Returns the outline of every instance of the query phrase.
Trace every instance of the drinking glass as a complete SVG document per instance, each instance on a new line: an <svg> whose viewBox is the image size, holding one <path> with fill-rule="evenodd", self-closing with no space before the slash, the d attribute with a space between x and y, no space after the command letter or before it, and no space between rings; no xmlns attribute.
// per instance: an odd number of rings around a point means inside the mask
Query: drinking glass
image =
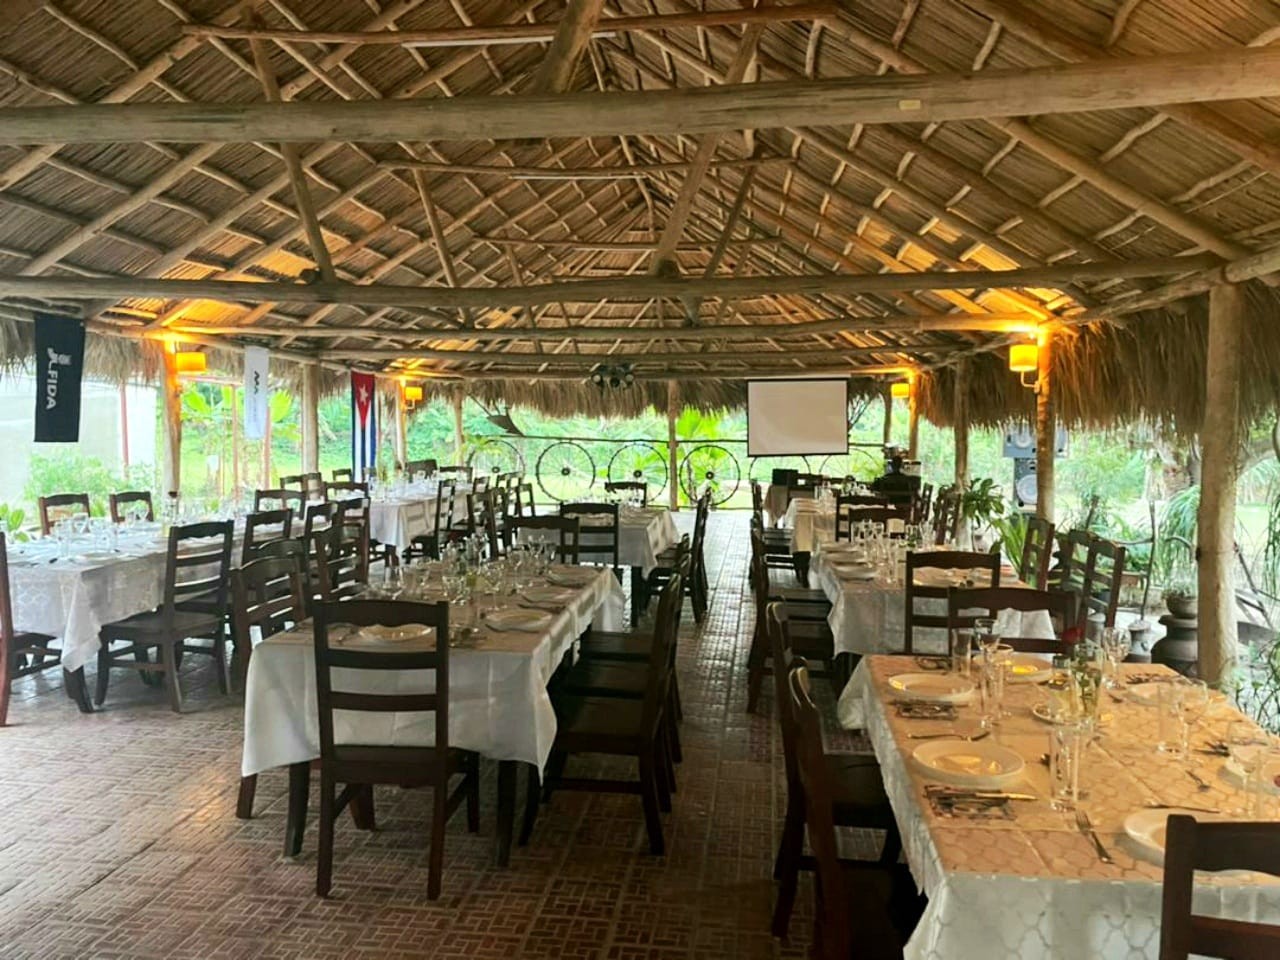
<svg viewBox="0 0 1280 960"><path fill-rule="evenodd" d="M995 618L975 618L973 622L973 630L976 638L984 654L993 653L1000 642L1000 635Z"/></svg>
<svg viewBox="0 0 1280 960"><path fill-rule="evenodd" d="M1053 660L1050 676L1043 688L1047 700L1049 716L1056 722L1064 722L1077 716L1076 698L1070 669L1065 657L1057 656Z"/></svg>
<svg viewBox="0 0 1280 960"><path fill-rule="evenodd" d="M400 566L387 564L384 568L381 592L388 599L396 599L402 594L404 587Z"/></svg>
<svg viewBox="0 0 1280 960"><path fill-rule="evenodd" d="M1053 728L1049 734L1050 808L1059 811L1074 811L1079 803L1082 756L1091 738L1091 732L1085 724L1065 723Z"/></svg>
<svg viewBox="0 0 1280 960"><path fill-rule="evenodd" d="M466 583L465 576L456 572L446 572L442 579L444 598L451 606L461 601L466 593Z"/></svg>
<svg viewBox="0 0 1280 960"><path fill-rule="evenodd" d="M1182 688L1182 694L1179 700L1180 740L1179 754L1185 759L1190 759L1190 736L1192 727L1200 722L1207 711L1210 699L1208 686L1202 679L1182 678L1175 684Z"/></svg>
<svg viewBox="0 0 1280 960"><path fill-rule="evenodd" d="M1102 670L1094 661L1084 661L1075 664L1071 674L1074 705L1073 712L1083 724L1095 725L1097 721L1102 682Z"/></svg>
<svg viewBox="0 0 1280 960"><path fill-rule="evenodd" d="M950 661L952 673L965 678L970 677L971 671L974 636L972 630L956 630L950 634Z"/></svg>
<svg viewBox="0 0 1280 960"><path fill-rule="evenodd" d="M1107 670L1106 685L1112 689L1119 689L1122 685L1120 665L1129 654L1131 647L1131 640L1127 631L1112 627L1104 628L1101 638L1101 649L1106 658Z"/></svg>
<svg viewBox="0 0 1280 960"><path fill-rule="evenodd" d="M1006 664L1003 659L984 653L978 686L979 698L980 726L984 729L994 729L1002 715L1002 701Z"/></svg>
<svg viewBox="0 0 1280 960"><path fill-rule="evenodd" d="M1182 700L1184 689L1183 685L1173 682L1157 683L1156 698L1157 720L1157 750L1178 759L1182 759Z"/></svg>

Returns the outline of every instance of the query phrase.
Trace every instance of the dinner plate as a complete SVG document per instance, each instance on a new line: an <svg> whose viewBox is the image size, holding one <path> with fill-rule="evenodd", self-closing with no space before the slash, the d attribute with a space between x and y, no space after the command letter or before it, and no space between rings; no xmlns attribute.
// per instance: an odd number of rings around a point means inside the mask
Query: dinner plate
<svg viewBox="0 0 1280 960"><path fill-rule="evenodd" d="M72 558L73 562L82 563L102 563L122 558L120 554L114 553L107 551L96 551L79 554Z"/></svg>
<svg viewBox="0 0 1280 960"><path fill-rule="evenodd" d="M595 570L578 570L550 569L546 575L546 579L551 583L564 586L581 587L594 580L597 575Z"/></svg>
<svg viewBox="0 0 1280 960"><path fill-rule="evenodd" d="M507 608L487 611L483 615L485 624L492 629L499 631L539 632L549 626L552 621L552 615L545 611L522 608Z"/></svg>
<svg viewBox="0 0 1280 960"><path fill-rule="evenodd" d="M396 644L414 641L424 641L433 639L434 629L420 624L409 624L398 626L375 625L364 626L346 639L375 644Z"/></svg>
<svg viewBox="0 0 1280 960"><path fill-rule="evenodd" d="M1024 653L1013 653L1006 658L1007 667L1006 680L1011 683L1035 683L1047 679L1053 670L1051 660L1046 657Z"/></svg>
<svg viewBox="0 0 1280 960"><path fill-rule="evenodd" d="M966 703L973 698L975 687L973 681L962 677L934 672L936 673L908 673L896 675L888 679L889 688L897 693L912 699L943 703Z"/></svg>
<svg viewBox="0 0 1280 960"><path fill-rule="evenodd" d="M929 776L945 783L978 788L1000 788L1017 780L1025 770L1025 762L1019 754L1008 748L987 739L976 741L960 739L930 740L916 747L912 755L914 762Z"/></svg>
<svg viewBox="0 0 1280 960"><path fill-rule="evenodd" d="M839 579L871 581L877 577L876 567L864 564L850 564L832 563L831 568Z"/></svg>
<svg viewBox="0 0 1280 960"><path fill-rule="evenodd" d="M1223 769L1229 779L1237 786L1243 788L1246 778L1245 772L1235 755L1262 749L1262 745L1248 745L1233 748L1235 753L1224 762ZM1266 792L1276 795L1280 795L1280 757L1270 760L1264 764L1262 775Z"/></svg>
<svg viewBox="0 0 1280 960"><path fill-rule="evenodd" d="M1031 709L1032 715L1043 722L1055 725L1060 725L1066 722L1068 718L1064 715L1055 715L1050 712L1050 703L1042 701L1033 705ZM1097 719L1098 725L1106 725L1112 720L1113 714L1106 712L1100 712Z"/></svg>
<svg viewBox="0 0 1280 960"><path fill-rule="evenodd" d="M535 603L560 604L566 604L574 598L576 592L562 587L546 586L533 586L524 591L523 598Z"/></svg>
<svg viewBox="0 0 1280 960"><path fill-rule="evenodd" d="M1144 809L1135 811L1127 816L1123 823L1124 830L1129 839L1137 846L1142 854L1157 864L1163 864L1166 841L1166 821L1170 815L1179 814L1193 817L1199 821L1210 822L1222 819L1221 815L1209 814L1199 811L1172 808L1168 809Z"/></svg>

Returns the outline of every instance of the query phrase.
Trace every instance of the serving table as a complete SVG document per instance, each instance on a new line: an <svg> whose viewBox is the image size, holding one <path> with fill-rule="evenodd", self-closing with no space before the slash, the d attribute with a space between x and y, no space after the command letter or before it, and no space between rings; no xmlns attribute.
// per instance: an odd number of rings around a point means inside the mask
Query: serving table
<svg viewBox="0 0 1280 960"><path fill-rule="evenodd" d="M913 877L929 902L904 953L908 960L951 960L962 957L1062 960L1154 957L1159 943L1162 869L1124 834L1123 820L1149 803L1215 808L1230 816L1242 807L1243 793L1223 771L1224 758L1200 752L1210 740L1222 741L1228 723L1242 716L1219 695L1191 736L1193 768L1210 786L1201 791L1181 763L1157 752L1156 710L1128 698L1103 697L1101 734L1084 757L1081 805L1115 863L1103 863L1071 814L1051 810L1048 771L1040 759L1048 748L1049 725L1035 718L1030 709L1042 695L1035 684L1007 684L1004 705L1013 715L1000 723L995 741L1018 752L1027 764L1022 779L1005 789L1035 794L1037 800L1009 802L1010 818L949 816L935 812L925 794L926 776L910 755L923 740L908 739L908 734L977 727L976 707L961 706L956 721L905 719L897 714L888 680L896 674L920 670L915 657L864 657L848 685L864 704L865 730L878 758ZM1257 874L1196 874L1195 913L1271 923L1280 922L1280 883ZM1173 671L1144 664L1123 664L1125 675L1160 673L1173 679Z"/></svg>

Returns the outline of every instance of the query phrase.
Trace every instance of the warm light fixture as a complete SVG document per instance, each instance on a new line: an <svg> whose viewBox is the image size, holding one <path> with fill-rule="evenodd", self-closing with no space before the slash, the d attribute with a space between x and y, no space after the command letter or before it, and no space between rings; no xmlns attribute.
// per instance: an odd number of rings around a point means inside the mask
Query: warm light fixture
<svg viewBox="0 0 1280 960"><path fill-rule="evenodd" d="M424 391L422 385L405 385L403 388L403 396L407 406L411 408L416 404L422 401L424 396Z"/></svg>
<svg viewBox="0 0 1280 960"><path fill-rule="evenodd" d="M890 394L893 399L906 399L910 397L911 391L911 386L909 382L905 381L899 381L890 384Z"/></svg>
<svg viewBox="0 0 1280 960"><path fill-rule="evenodd" d="M174 369L177 374L200 374L205 372L207 368L207 357L203 352L195 351L174 350Z"/></svg>
<svg viewBox="0 0 1280 960"><path fill-rule="evenodd" d="M1016 343L1011 345L1009 349L1009 370L1019 374L1023 386L1033 389L1038 387L1039 349L1038 344L1034 343ZM1033 375L1028 380L1028 374Z"/></svg>

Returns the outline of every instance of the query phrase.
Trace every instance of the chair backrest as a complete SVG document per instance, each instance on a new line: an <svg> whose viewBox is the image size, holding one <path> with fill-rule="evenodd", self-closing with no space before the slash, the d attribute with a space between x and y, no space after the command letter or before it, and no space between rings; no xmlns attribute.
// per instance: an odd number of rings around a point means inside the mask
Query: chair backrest
<svg viewBox="0 0 1280 960"><path fill-rule="evenodd" d="M247 515L243 539L242 562L246 563L255 558L262 545L272 540L287 539L292 536L293 510L288 507L276 510L256 511Z"/></svg>
<svg viewBox="0 0 1280 960"><path fill-rule="evenodd" d="M434 507L434 525L431 531L441 538L454 524L454 510L456 495L456 483L451 480L441 480L437 487L436 497Z"/></svg>
<svg viewBox="0 0 1280 960"><path fill-rule="evenodd" d="M236 645L246 652L252 648L252 628L257 627L263 639L305 619L305 596L301 566L296 557L275 557L251 560L232 571L232 627Z"/></svg>
<svg viewBox="0 0 1280 960"><path fill-rule="evenodd" d="M491 475L487 474L483 474L473 479L473 491L480 493L484 493L489 490L491 481Z"/></svg>
<svg viewBox="0 0 1280 960"><path fill-rule="evenodd" d="M551 515L516 518L511 523L512 543L547 542L556 544L557 558L563 563L579 564L580 520L576 517L566 517Z"/></svg>
<svg viewBox="0 0 1280 960"><path fill-rule="evenodd" d="M532 482L516 482L515 487L515 507L516 515L522 517L532 517L537 515Z"/></svg>
<svg viewBox="0 0 1280 960"><path fill-rule="evenodd" d="M1053 577L1056 586L1083 595L1088 555L1094 536L1090 531L1084 528L1074 528L1066 533L1058 535L1059 553L1059 562Z"/></svg>
<svg viewBox="0 0 1280 960"><path fill-rule="evenodd" d="M164 616L170 617L179 609L224 616L227 608L230 562L234 525L232 520L174 526L170 529L167 552L164 597L161 609Z"/></svg>
<svg viewBox="0 0 1280 960"><path fill-rule="evenodd" d="M337 529L338 542L342 548L354 551L360 566L359 579L363 582L367 581L368 569L371 558L371 502L368 496L356 494L336 501L337 507L334 516L334 525Z"/></svg>
<svg viewBox="0 0 1280 960"><path fill-rule="evenodd" d="M325 501L306 504L304 509L303 542L309 542L314 534L322 530L326 530L334 524L334 520L338 512L338 506L335 502Z"/></svg>
<svg viewBox="0 0 1280 960"><path fill-rule="evenodd" d="M710 506L710 494L704 493L697 502L693 535L690 553L692 568L696 576L705 576L705 563L704 552L706 528L709 516Z"/></svg>
<svg viewBox="0 0 1280 960"><path fill-rule="evenodd" d="M438 466L436 472L439 474L449 475L453 478L466 482L471 482L473 475L471 466L461 465L451 465L449 466Z"/></svg>
<svg viewBox="0 0 1280 960"><path fill-rule="evenodd" d="M1190 954L1227 960L1273 960L1280 955L1280 925L1202 916L1192 913L1194 871L1217 872L1229 870L1248 870L1280 878L1280 822L1199 822L1186 814L1174 814L1167 819L1159 960L1186 960Z"/></svg>
<svg viewBox="0 0 1280 960"><path fill-rule="evenodd" d="M989 586L998 587L1000 574L1000 555L984 552L949 551L908 551L906 561L905 582L904 649L906 653L912 653L915 627L945 629L949 624L947 614L919 610L917 600L946 600L950 586L917 583L916 572L927 569L985 571L989 574Z"/></svg>
<svg viewBox="0 0 1280 960"><path fill-rule="evenodd" d="M338 710L366 713L434 714L435 762L442 765L448 760L449 619L448 604L376 600L317 603L314 621L314 643L321 762L339 760L334 737L334 712ZM330 632L334 624L348 624L359 627L421 625L435 630L434 649L388 647L376 649L360 649L352 645L330 646ZM352 676L358 672L370 679L379 672L391 679L409 670L434 671L434 685L431 693L385 693L354 692L337 682L336 670L341 670L348 683L356 684ZM400 689L396 683L388 681L386 689ZM358 686L374 687L365 680Z"/></svg>
<svg viewBox="0 0 1280 960"><path fill-rule="evenodd" d="M334 482L349 482L354 479L353 468L338 468L332 470L331 475Z"/></svg>
<svg viewBox="0 0 1280 960"><path fill-rule="evenodd" d="M306 500L304 493L300 490L280 487L280 488L254 490L254 511L260 511L265 508L286 507L292 509L295 517L301 516Z"/></svg>
<svg viewBox="0 0 1280 960"><path fill-rule="evenodd" d="M120 523L125 521L133 511L128 508L135 504L145 504L145 512L144 516L147 521L154 521L155 517L152 495L149 491L124 491L109 494L109 512L113 523Z"/></svg>
<svg viewBox="0 0 1280 960"><path fill-rule="evenodd" d="M368 497L368 486L367 482L343 481L332 481L324 484L324 498L328 500L344 500L356 496Z"/></svg>
<svg viewBox="0 0 1280 960"><path fill-rule="evenodd" d="M886 504L873 505L857 504L850 501L868 499L841 496L837 500L835 519L835 536L837 541L847 541L851 539L853 526L859 523L868 522L878 524L883 531L888 532L890 521L897 520L905 523L906 515L897 507Z"/></svg>
<svg viewBox="0 0 1280 960"><path fill-rule="evenodd" d="M931 512L934 489L932 484L924 483L912 499L911 506L911 523L916 524L926 524Z"/></svg>
<svg viewBox="0 0 1280 960"><path fill-rule="evenodd" d="M39 497L38 504L42 535L48 536L51 532L54 524L57 520L81 513L90 514L90 501L87 493L72 493L70 494L55 494Z"/></svg>
<svg viewBox="0 0 1280 960"><path fill-rule="evenodd" d="M619 504L580 502L566 502L559 505L560 516L582 518L603 518L604 522L597 520L582 523L580 530L579 562L607 565L616 569L618 565L619 535Z"/></svg>
<svg viewBox="0 0 1280 960"><path fill-rule="evenodd" d="M322 601L332 601L348 599L357 595L368 582L368 568L367 555L362 555L361 544L357 541L344 540L342 524L336 522L330 527L313 535L312 547L315 575L314 584L317 594Z"/></svg>
<svg viewBox="0 0 1280 960"><path fill-rule="evenodd" d="M642 711L642 731L649 732L656 731L658 722L667 703L671 680L674 671L676 642L683 608L684 588L684 577L687 573L687 562L677 569L663 587L660 594L654 627L654 639L650 649L648 677Z"/></svg>
<svg viewBox="0 0 1280 960"><path fill-rule="evenodd" d="M1085 621L1093 614L1102 614L1105 627L1114 627L1124 572L1127 552L1126 547L1099 537L1093 537L1087 555L1081 595L1081 623Z"/></svg>
<svg viewBox="0 0 1280 960"><path fill-rule="evenodd" d="M953 485L939 489L933 502L934 545L942 545L956 542L960 520L960 509L959 494Z"/></svg>
<svg viewBox="0 0 1280 960"><path fill-rule="evenodd" d="M404 468L405 473L412 477L418 474L423 474L429 477L433 475L437 470L438 465L436 460L427 458L426 459L410 460L405 463Z"/></svg>
<svg viewBox="0 0 1280 960"><path fill-rule="evenodd" d="M1038 589L1046 589L1048 581L1048 571L1053 549L1055 524L1037 516L1028 516L1025 521L1024 545L1018 568L1019 578L1024 582Z"/></svg>
<svg viewBox="0 0 1280 960"><path fill-rule="evenodd" d="M647 506L648 502L648 484L644 481L605 481L604 488L606 494L640 494L642 505Z"/></svg>
<svg viewBox="0 0 1280 960"><path fill-rule="evenodd" d="M1064 591L1046 591L1016 587L992 587L988 588L953 588L948 591L948 631L973 627L974 618L980 616L995 617L1000 610L1012 610L1020 612L1047 611L1059 639L1001 635L1001 640L1020 652L1071 655L1074 643L1064 635L1076 622L1076 596Z"/></svg>
<svg viewBox="0 0 1280 960"><path fill-rule="evenodd" d="M789 677L793 662L789 620L785 604L780 601L768 604L766 612L766 627L770 642L772 666L775 688L775 708L781 730L788 798L802 796L803 790L800 782L797 755L797 735L795 714L789 689Z"/></svg>

